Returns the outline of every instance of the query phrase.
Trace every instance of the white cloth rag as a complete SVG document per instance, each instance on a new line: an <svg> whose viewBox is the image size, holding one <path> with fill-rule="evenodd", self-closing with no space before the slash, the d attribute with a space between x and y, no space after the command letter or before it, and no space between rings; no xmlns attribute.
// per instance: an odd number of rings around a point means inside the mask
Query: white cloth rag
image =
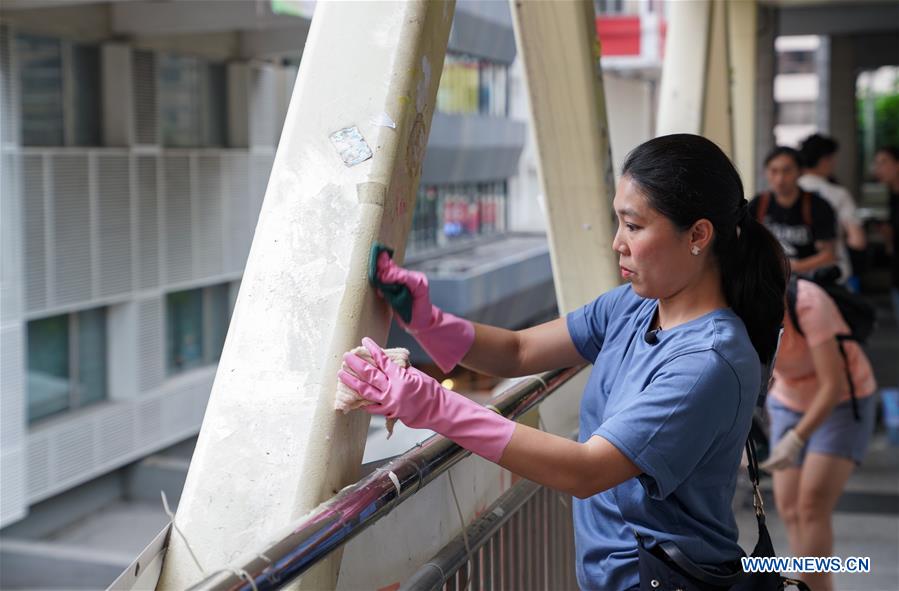
<svg viewBox="0 0 899 591"><path fill-rule="evenodd" d="M360 396L338 379L335 402L334 406L335 410L341 411L345 414L352 410L364 407L373 403ZM392 362L402 367L408 367L410 352L404 348L392 348L383 350ZM364 346L359 346L350 351L369 363L374 364L368 350ZM396 419L387 418L386 423L389 438L392 434ZM359 377L344 363L341 368Z"/></svg>

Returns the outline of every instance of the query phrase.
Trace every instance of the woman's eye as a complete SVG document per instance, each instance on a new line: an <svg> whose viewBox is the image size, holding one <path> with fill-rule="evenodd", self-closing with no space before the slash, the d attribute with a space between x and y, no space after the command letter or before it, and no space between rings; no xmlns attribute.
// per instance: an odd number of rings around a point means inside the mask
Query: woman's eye
<svg viewBox="0 0 899 591"><path fill-rule="evenodd" d="M635 225L630 223L625 223L625 227L630 231L632 232L637 230L638 228L639 227Z"/></svg>

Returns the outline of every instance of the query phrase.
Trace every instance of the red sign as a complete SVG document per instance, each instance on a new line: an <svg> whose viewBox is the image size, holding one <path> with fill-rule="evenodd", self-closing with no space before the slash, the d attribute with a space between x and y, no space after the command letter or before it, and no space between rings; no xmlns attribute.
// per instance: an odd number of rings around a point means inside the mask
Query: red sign
<svg viewBox="0 0 899 591"><path fill-rule="evenodd" d="M601 56L639 56L641 52L641 29L639 16L603 16L596 18L596 31L601 43Z"/></svg>

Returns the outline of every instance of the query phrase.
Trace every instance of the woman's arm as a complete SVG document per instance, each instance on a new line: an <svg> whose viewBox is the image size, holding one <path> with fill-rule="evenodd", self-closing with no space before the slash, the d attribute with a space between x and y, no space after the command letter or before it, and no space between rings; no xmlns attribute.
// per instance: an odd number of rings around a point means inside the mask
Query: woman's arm
<svg viewBox="0 0 899 591"><path fill-rule="evenodd" d="M842 394L848 391L849 387L847 377L846 364L840 352L836 338L830 338L822 343L810 348L813 363L818 383L818 389L814 400L794 430L805 442L828 417L838 402Z"/></svg>
<svg viewBox="0 0 899 591"><path fill-rule="evenodd" d="M463 366L481 373L502 377L516 377L586 363L584 359L577 350L570 336L565 316L555 320L527 329L516 331L475 323L475 336L473 344L461 362Z"/></svg>
<svg viewBox="0 0 899 591"><path fill-rule="evenodd" d="M584 443L580 443L517 423L512 436L499 461L501 466L529 480L579 498L586 498L613 487L639 475L642 471L612 444L601 436L595 435Z"/></svg>

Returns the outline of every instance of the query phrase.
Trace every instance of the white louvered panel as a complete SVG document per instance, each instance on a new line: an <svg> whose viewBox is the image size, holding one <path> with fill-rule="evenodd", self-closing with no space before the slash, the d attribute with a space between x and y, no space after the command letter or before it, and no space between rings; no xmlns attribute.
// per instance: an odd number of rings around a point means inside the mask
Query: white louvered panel
<svg viewBox="0 0 899 591"><path fill-rule="evenodd" d="M132 290L132 265L131 250L132 246L130 199L130 158L126 155L98 155L97 160L97 178L99 258L99 296L109 296L127 293Z"/></svg>
<svg viewBox="0 0 899 591"><path fill-rule="evenodd" d="M9 524L19 520L27 515L28 503L26 487L25 449L23 440L17 447L5 447L0 450L0 527L4 527Z"/></svg>
<svg viewBox="0 0 899 591"><path fill-rule="evenodd" d="M157 92L157 62L155 53L149 51L135 50L132 57L132 78L134 102L134 126L136 143L144 145L159 145L158 101Z"/></svg>
<svg viewBox="0 0 899 591"><path fill-rule="evenodd" d="M272 168L274 159L274 154L258 153L250 155L251 161L251 207L250 211L251 217L251 237L255 231Z"/></svg>
<svg viewBox="0 0 899 591"><path fill-rule="evenodd" d="M134 452L136 440L135 419L134 405L128 401L119 404L101 417L97 421L98 437L98 460L100 465L107 465Z"/></svg>
<svg viewBox="0 0 899 591"><path fill-rule="evenodd" d="M137 242L139 250L139 265L140 271L139 284L141 288L147 288L156 287L159 283L159 228L158 209L157 172L158 160L156 156L136 156L136 163L138 226L138 233Z"/></svg>
<svg viewBox="0 0 899 591"><path fill-rule="evenodd" d="M54 483L69 481L90 472L96 462L93 443L95 434L92 425L84 425L76 423L54 431L52 440L53 452L56 459L53 477Z"/></svg>
<svg viewBox="0 0 899 591"><path fill-rule="evenodd" d="M182 382L175 388L165 394L161 399L162 420L160 424L162 438L169 440L176 440L199 432L215 376L215 368L211 367L204 372L199 372L188 382Z"/></svg>
<svg viewBox="0 0 899 591"><path fill-rule="evenodd" d="M164 332L163 303L160 297L139 302L138 315L139 388L141 392L146 392L154 389L160 385L164 377Z"/></svg>
<svg viewBox="0 0 899 591"><path fill-rule="evenodd" d="M54 305L72 304L87 301L92 298L91 230L90 226L91 218L89 191L89 180L88 157L86 153L78 154L57 154L52 157L52 171L53 221L52 225L55 266L54 281L55 289L52 300Z"/></svg>
<svg viewBox="0 0 899 591"><path fill-rule="evenodd" d="M22 160L22 199L24 235L23 241L24 304L28 311L36 311L46 308L48 304L47 289L47 264L45 210L44 161L42 155L23 155Z"/></svg>
<svg viewBox="0 0 899 591"><path fill-rule="evenodd" d="M23 444L25 433L26 416L25 405L26 396L25 387L25 341L24 324L18 323L3 328L0 332L0 450Z"/></svg>
<svg viewBox="0 0 899 591"><path fill-rule="evenodd" d="M138 428L138 445L142 448L149 446L157 445L162 437L163 433L163 399L157 397L152 399L138 402L137 416Z"/></svg>
<svg viewBox="0 0 899 591"><path fill-rule="evenodd" d="M250 147L271 147L275 145L280 133L278 117L279 113L275 69L271 66L266 65L251 67L250 112Z"/></svg>
<svg viewBox="0 0 899 591"><path fill-rule="evenodd" d="M196 160L197 170L197 217L195 224L198 259L198 276L207 277L219 275L223 273L222 232L222 155L200 155Z"/></svg>
<svg viewBox="0 0 899 591"><path fill-rule="evenodd" d="M53 483L52 476L52 462L49 437L43 433L39 435L32 434L28 436L27 451L27 494L29 499L33 499L46 493L51 487Z"/></svg>
<svg viewBox="0 0 899 591"><path fill-rule="evenodd" d="M163 156L165 185L165 207L166 281L170 283L188 281L194 278L193 270L192 228L190 161L187 155Z"/></svg>
<svg viewBox="0 0 899 591"><path fill-rule="evenodd" d="M227 253L228 267L229 272L242 272L245 267L252 237L253 227L251 223L249 160L249 155L244 152L233 152L227 156L227 212L226 241L225 248Z"/></svg>
<svg viewBox="0 0 899 591"><path fill-rule="evenodd" d="M21 250L22 225L20 193L18 183L20 176L20 159L17 153L3 152L0 156L0 303L0 322L8 322L21 316L22 273L21 260Z"/></svg>

